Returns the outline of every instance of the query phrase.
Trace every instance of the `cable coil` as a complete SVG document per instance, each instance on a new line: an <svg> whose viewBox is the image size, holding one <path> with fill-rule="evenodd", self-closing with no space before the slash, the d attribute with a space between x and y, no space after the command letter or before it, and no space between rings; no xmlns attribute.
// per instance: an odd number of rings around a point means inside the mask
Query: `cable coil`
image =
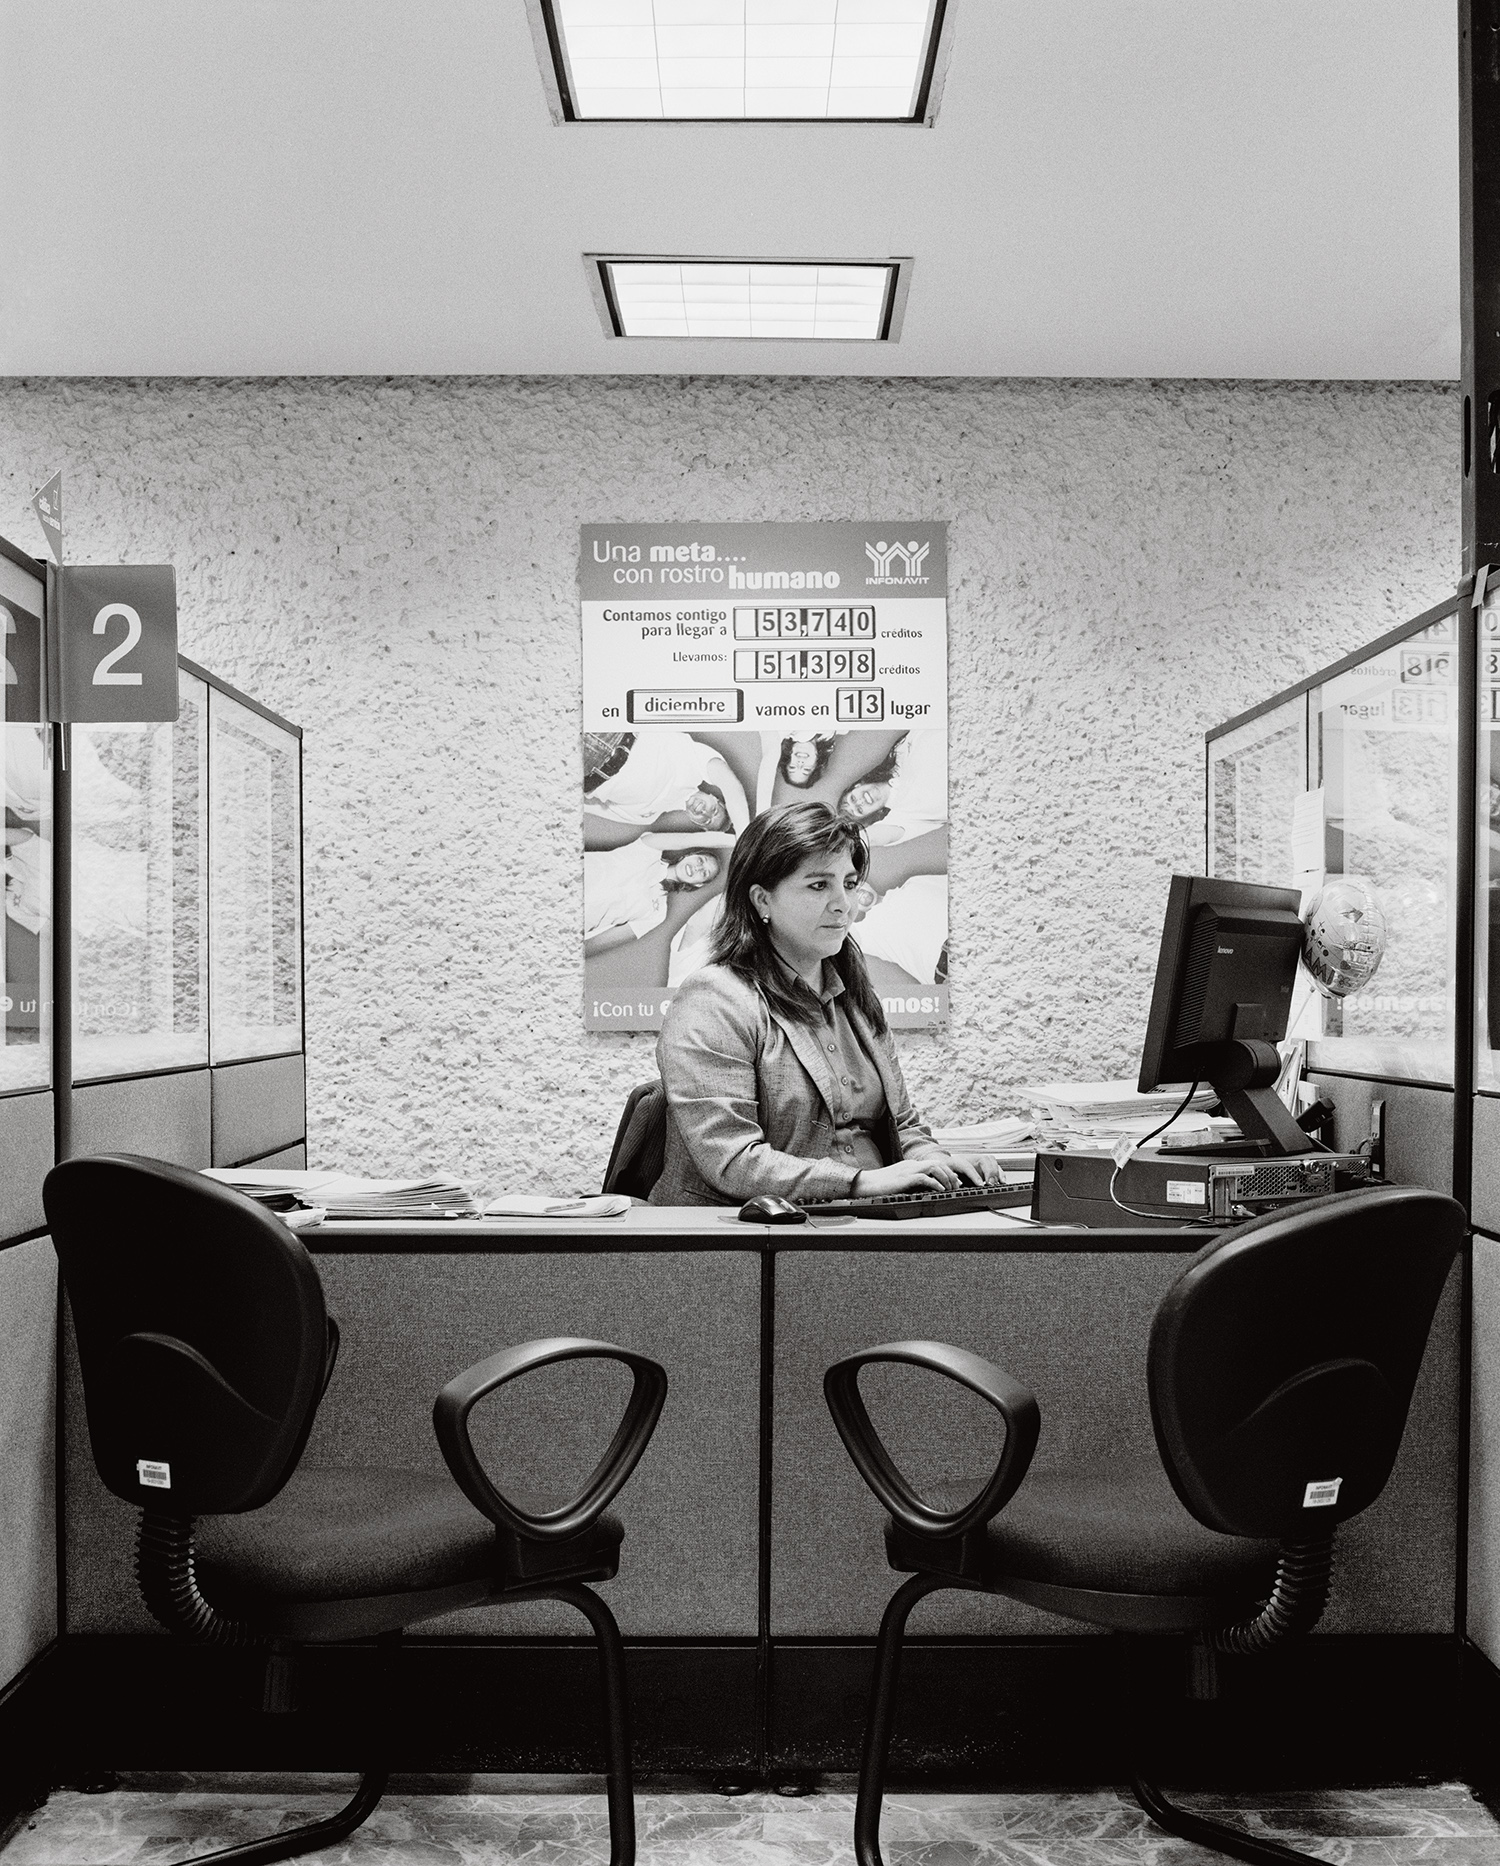
<svg viewBox="0 0 1500 1866"><path fill-rule="evenodd" d="M1332 1533L1317 1540L1284 1544L1278 1555L1276 1576L1271 1595L1252 1619L1212 1630L1207 1636L1209 1645L1218 1651L1247 1654L1260 1652L1286 1638L1312 1630L1323 1613L1329 1595L1333 1558Z"/></svg>
<svg viewBox="0 0 1500 1866"><path fill-rule="evenodd" d="M142 1508L137 1539L136 1574L144 1602L155 1619L169 1631L184 1634L203 1643L229 1647L247 1647L265 1643L251 1627L221 1615L200 1595L195 1574L192 1519L173 1516L158 1510Z"/></svg>

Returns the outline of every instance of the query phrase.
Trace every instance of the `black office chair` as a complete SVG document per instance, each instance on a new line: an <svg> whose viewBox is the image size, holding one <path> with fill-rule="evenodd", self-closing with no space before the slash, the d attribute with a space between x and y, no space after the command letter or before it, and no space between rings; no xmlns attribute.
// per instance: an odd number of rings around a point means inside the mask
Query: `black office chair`
<svg viewBox="0 0 1500 1866"><path fill-rule="evenodd" d="M667 1107L664 1089L659 1079L635 1086L626 1100L601 1188L603 1193L647 1199L664 1170Z"/></svg>
<svg viewBox="0 0 1500 1866"><path fill-rule="evenodd" d="M1436 1304L1466 1228L1456 1201L1417 1189L1382 1187L1315 1199L1223 1232L1192 1259L1160 1303L1151 1330L1146 1374L1159 1460L1087 1471L1028 1471L1041 1427L1037 1399L1009 1375L976 1355L934 1342L898 1342L867 1350L829 1368L824 1391L837 1428L857 1468L886 1510L889 1565L912 1576L892 1597L882 1621L858 1787L855 1846L860 1866L880 1866L879 1824L904 1626L917 1601L943 1587L994 1593L1123 1634L1189 1634L1213 1651L1253 1653L1316 1625L1328 1598L1335 1528L1377 1500L1394 1465ZM948 1493L924 1502L899 1471L873 1426L857 1385L862 1367L901 1362L941 1374L986 1400L1002 1417L1007 1433L996 1471L972 1502ZM1167 1831L1262 1866L1282 1866L1310 1857L1177 1808L1138 1773L1131 1785L1142 1808Z"/></svg>
<svg viewBox="0 0 1500 1866"><path fill-rule="evenodd" d="M45 1179L45 1208L73 1313L93 1456L106 1487L141 1510L136 1572L147 1607L164 1627L205 1643L268 1647L266 1709L284 1709L287 1654L304 1643L374 1639L392 1646L408 1625L462 1608L535 1599L559 1599L583 1612L593 1629L602 1672L612 1866L634 1861L634 1821L623 1651L611 1610L586 1584L615 1576L623 1527L606 1509L646 1450L665 1399L667 1376L654 1361L603 1342L560 1338L506 1348L448 1382L433 1404L434 1431L454 1481L406 1469L300 1469L299 1462L335 1360L338 1339L311 1256L281 1220L238 1192L187 1170L142 1157L105 1155L62 1162ZM470 1442L468 1415L482 1397L538 1367L576 1359L612 1359L631 1369L634 1387L611 1443L574 1502L534 1514L513 1504L490 1482ZM384 1766L367 1769L351 1802L332 1818L203 1857L251 1866L330 1845L355 1830L380 1801L387 1777Z"/></svg>

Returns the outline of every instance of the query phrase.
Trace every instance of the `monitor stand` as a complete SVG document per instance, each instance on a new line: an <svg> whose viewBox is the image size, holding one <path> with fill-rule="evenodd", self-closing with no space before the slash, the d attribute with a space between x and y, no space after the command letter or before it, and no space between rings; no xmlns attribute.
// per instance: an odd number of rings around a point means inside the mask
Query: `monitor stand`
<svg viewBox="0 0 1500 1866"><path fill-rule="evenodd" d="M1257 1039L1234 1039L1196 1046L1181 1053L1201 1079L1210 1082L1226 1112L1238 1125L1245 1140L1191 1149L1199 1154L1218 1152L1220 1147L1248 1149L1237 1154L1222 1151L1220 1157L1283 1157L1324 1151L1309 1133L1302 1129L1274 1090L1281 1068L1281 1056L1273 1044ZM1190 1149L1173 1148L1174 1153Z"/></svg>

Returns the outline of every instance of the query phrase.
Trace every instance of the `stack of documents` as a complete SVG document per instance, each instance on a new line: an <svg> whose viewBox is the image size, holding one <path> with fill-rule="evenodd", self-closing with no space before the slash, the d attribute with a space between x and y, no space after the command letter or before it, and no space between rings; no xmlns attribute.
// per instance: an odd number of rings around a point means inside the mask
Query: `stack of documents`
<svg viewBox="0 0 1500 1866"><path fill-rule="evenodd" d="M482 1215L525 1218L589 1219L622 1217L631 1207L631 1201L627 1196L601 1194L593 1195L555 1196L517 1194L494 1198L484 1206Z"/></svg>
<svg viewBox="0 0 1500 1866"><path fill-rule="evenodd" d="M1161 1124L1182 1103L1185 1090L1179 1087L1142 1094L1128 1081L1042 1083L1021 1092L1034 1105L1038 1146L1046 1148L1077 1146L1106 1149L1121 1139L1142 1140ZM1230 1123L1212 1122L1204 1111L1218 1101L1217 1092L1206 1086L1197 1091L1183 1115L1159 1136L1158 1145L1179 1144L1190 1138L1203 1141L1237 1132Z"/></svg>
<svg viewBox="0 0 1500 1866"><path fill-rule="evenodd" d="M992 1153L1024 1149L1036 1133L1037 1122L1031 1117L999 1116L987 1121L932 1129L933 1139L944 1146Z"/></svg>
<svg viewBox="0 0 1500 1866"><path fill-rule="evenodd" d="M285 1215L300 1208L320 1208L330 1220L421 1220L478 1216L480 1207L472 1189L452 1178L376 1179L337 1173L241 1168L205 1170L209 1175Z"/></svg>

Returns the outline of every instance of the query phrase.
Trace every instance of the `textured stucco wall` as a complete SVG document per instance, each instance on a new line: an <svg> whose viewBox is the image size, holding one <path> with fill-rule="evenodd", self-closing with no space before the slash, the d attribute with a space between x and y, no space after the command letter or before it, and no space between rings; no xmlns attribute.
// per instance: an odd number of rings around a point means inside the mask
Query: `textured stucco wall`
<svg viewBox="0 0 1500 1866"><path fill-rule="evenodd" d="M1125 1073L1139 1045L1167 873L1202 863L1202 730L1444 596L1458 571L1457 396L1438 385L511 379L0 384L0 531L32 546L29 490L61 467L74 560L172 561L178 569L184 651L305 725L310 1157L374 1171L449 1165L497 1185L594 1186L626 1088L651 1070L651 1038L584 1034L580 1025L576 546L581 521L944 517L951 525L952 1029L902 1040L917 1104L936 1119L974 1118L1010 1105L1014 1086L1046 1076Z"/></svg>

